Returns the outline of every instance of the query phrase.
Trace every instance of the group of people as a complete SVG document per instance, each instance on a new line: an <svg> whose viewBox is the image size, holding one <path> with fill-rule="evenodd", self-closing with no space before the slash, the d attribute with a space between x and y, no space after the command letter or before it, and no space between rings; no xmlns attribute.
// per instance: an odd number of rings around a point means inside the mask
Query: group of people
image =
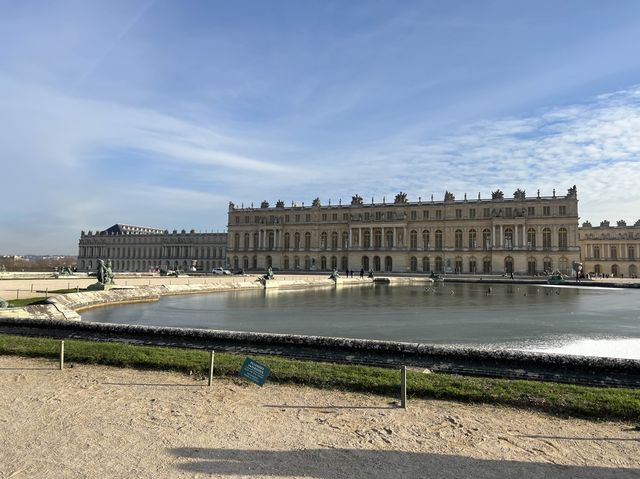
<svg viewBox="0 0 640 479"><path fill-rule="evenodd" d="M347 269L345 272L347 278L351 277L352 279L354 276L354 270ZM361 268L359 275L361 279L364 278L365 272L364 268ZM373 271L370 270L367 274L368 279L369 278L373 278Z"/></svg>

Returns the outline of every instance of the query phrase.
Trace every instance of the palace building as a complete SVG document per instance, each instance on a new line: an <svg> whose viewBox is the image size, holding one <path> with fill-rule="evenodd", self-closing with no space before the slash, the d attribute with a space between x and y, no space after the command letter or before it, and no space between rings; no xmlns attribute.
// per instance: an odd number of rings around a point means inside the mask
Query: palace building
<svg viewBox="0 0 640 479"><path fill-rule="evenodd" d="M193 230L187 233L184 229L180 232L153 228L120 224L116 224L105 230L86 233L82 230L79 242L79 252L77 264L78 271L92 271L96 268L98 259L111 259L113 271L144 272L158 269L209 272L213 267L226 267L226 255L227 233L197 233Z"/></svg>
<svg viewBox="0 0 640 479"><path fill-rule="evenodd" d="M579 262L577 190L574 185L565 195L537 196L527 197L520 188L508 199L499 189L486 199L456 199L452 193L446 192L442 201L408 201L405 193L398 193L393 202L367 203L358 195L352 197L350 204L323 205L316 198L310 206L292 204L288 206L279 200L273 208L264 200L259 208L229 205L227 258L234 269L265 269L269 267L284 270L372 270L378 272L425 272L479 274L497 273L538 274L556 269L570 275L573 261Z"/></svg>
<svg viewBox="0 0 640 479"><path fill-rule="evenodd" d="M616 277L637 277L640 264L638 257L640 253L640 219L632 226L627 226L626 221L620 220L616 226L611 226L609 221L602 221L599 226L594 226L589 222L584 222L579 231L579 244L581 248L581 255L584 273L593 273L598 276L605 275Z"/></svg>

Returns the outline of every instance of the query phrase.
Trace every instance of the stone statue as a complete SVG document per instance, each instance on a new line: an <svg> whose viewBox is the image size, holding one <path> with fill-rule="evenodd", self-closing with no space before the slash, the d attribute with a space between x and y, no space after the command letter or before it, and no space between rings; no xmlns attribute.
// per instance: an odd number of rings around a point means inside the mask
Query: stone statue
<svg viewBox="0 0 640 479"><path fill-rule="evenodd" d="M112 269L112 263L109 258L106 262L103 260L98 258L96 275L97 279L97 283L91 285L86 289L93 290L101 290L108 289L115 284L113 280L114 277Z"/></svg>
<svg viewBox="0 0 640 479"><path fill-rule="evenodd" d="M405 204L408 202L407 198L407 194L403 192L401 192L397 194L394 199L394 204Z"/></svg>
<svg viewBox="0 0 640 479"><path fill-rule="evenodd" d="M329 279L336 280L340 277L340 275L336 268L334 268L330 276L329 275Z"/></svg>
<svg viewBox="0 0 640 479"><path fill-rule="evenodd" d="M451 202L455 201L455 197L453 193L448 191L445 191L444 200L446 202Z"/></svg>
<svg viewBox="0 0 640 479"><path fill-rule="evenodd" d="M273 270L272 272L272 267L268 267L267 271L265 275L263 275L263 279L266 280L274 279Z"/></svg>

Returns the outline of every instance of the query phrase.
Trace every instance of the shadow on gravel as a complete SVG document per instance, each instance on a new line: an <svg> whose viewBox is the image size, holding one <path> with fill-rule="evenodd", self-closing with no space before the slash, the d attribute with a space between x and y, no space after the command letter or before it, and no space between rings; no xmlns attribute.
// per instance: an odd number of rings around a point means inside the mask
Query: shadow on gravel
<svg viewBox="0 0 640 479"><path fill-rule="evenodd" d="M560 465L517 461L476 459L462 456L412 452L347 449L319 449L276 451L255 450L176 448L168 451L185 461L177 466L180 471L189 473L210 474L217 476L304 477L323 479L387 477L416 478L469 478L480 479L513 478L523 479L528 478L562 479L573 478L614 479L640 477L640 468L612 468Z"/></svg>

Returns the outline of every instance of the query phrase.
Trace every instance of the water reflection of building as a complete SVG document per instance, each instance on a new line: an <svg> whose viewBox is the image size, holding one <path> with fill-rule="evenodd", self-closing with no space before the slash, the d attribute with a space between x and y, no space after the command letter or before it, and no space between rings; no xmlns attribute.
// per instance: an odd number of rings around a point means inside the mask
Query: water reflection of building
<svg viewBox="0 0 640 479"><path fill-rule="evenodd" d="M286 270L319 270L344 269L405 272L516 273L534 274L557 269L570 274L572 262L579 260L578 234L577 189L573 187L563 196L540 196L526 197L524 191L518 189L511 198L505 198L500 190L493 192L491 199L457 199L447 191L443 201L426 201L408 202L405 193L397 194L393 203L366 203L356 194L348 205L321 205L317 198L310 206L292 204L286 207L281 200L272 208L265 200L258 208L230 205L228 215L228 259L233 268L262 269L269 266Z"/></svg>
<svg viewBox="0 0 640 479"><path fill-rule="evenodd" d="M116 224L105 230L86 233L82 230L79 245L79 252L77 266L79 271L92 271L96 266L98 259L111 259L113 271L147 271L158 268L165 269L174 269L181 268L186 272L194 265L198 271L210 271L213 267L225 267L227 233L197 233L193 230L187 233L184 229L180 232L137 226Z"/></svg>
<svg viewBox="0 0 640 479"><path fill-rule="evenodd" d="M606 275L630 277L637 277L640 251L640 219L632 226L627 226L625 221L619 220L616 226L611 226L609 221L602 221L599 226L593 226L587 220L579 229L579 242L584 271L601 275Z"/></svg>

